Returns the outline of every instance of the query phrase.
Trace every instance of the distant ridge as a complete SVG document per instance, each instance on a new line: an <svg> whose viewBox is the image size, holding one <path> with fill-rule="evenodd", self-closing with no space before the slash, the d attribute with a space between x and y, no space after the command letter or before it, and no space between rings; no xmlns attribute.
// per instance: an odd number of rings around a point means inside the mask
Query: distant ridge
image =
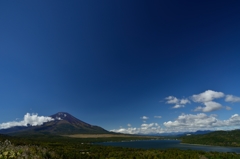
<svg viewBox="0 0 240 159"><path fill-rule="evenodd" d="M51 134L60 135L77 134L81 134L79 133L86 134L103 134L110 133L110 132L98 126L95 126L82 121L78 119L70 114L66 112L59 112L57 113L50 116L50 117L54 119L53 121L46 122L42 125L38 126L26 126L28 127L23 126L19 126L13 127L6 129L1 129L0 132L2 134L15 134L13 135L22 134Z"/></svg>
<svg viewBox="0 0 240 159"><path fill-rule="evenodd" d="M166 136L179 137L188 135L192 135L207 134L212 132L214 131L208 130L199 130L195 132L179 132L165 133L159 133L149 134L147 135L158 136ZM140 134L138 135L142 135L144 134Z"/></svg>

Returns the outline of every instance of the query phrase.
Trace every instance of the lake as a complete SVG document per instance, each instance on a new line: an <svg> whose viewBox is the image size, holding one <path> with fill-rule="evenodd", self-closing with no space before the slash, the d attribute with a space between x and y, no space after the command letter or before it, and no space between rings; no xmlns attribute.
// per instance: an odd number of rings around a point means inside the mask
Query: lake
<svg viewBox="0 0 240 159"><path fill-rule="evenodd" d="M229 147L211 146L203 145L185 144L181 143L181 141L177 140L145 140L141 141L132 141L114 142L108 142L98 143L98 144L107 146L126 147L133 148L152 149L165 149L176 148L184 150L190 149L193 150L209 151L226 152L233 152L240 153L240 148L234 147Z"/></svg>

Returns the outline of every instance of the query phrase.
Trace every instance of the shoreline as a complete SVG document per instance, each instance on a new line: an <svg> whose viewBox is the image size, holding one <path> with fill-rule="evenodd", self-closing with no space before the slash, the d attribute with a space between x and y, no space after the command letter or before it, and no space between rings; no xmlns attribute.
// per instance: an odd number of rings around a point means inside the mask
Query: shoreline
<svg viewBox="0 0 240 159"><path fill-rule="evenodd" d="M240 147L228 146L224 146L212 145L198 144L182 143L179 144L192 145L201 146L205 146L218 147L222 147L235 148L240 148Z"/></svg>
<svg viewBox="0 0 240 159"><path fill-rule="evenodd" d="M201 144L197 144L185 143L181 143L179 144L192 145L205 146L216 146L214 145L209 145ZM220 147L224 147L222 146L217 146Z"/></svg>

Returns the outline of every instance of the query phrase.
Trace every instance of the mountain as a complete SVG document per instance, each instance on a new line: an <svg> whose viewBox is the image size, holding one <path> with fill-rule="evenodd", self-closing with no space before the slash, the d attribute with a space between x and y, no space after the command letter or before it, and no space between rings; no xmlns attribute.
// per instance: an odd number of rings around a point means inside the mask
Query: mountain
<svg viewBox="0 0 240 159"><path fill-rule="evenodd" d="M207 134L212 132L214 131L206 130L199 130L195 132L178 132L164 133L151 134L149 135L156 136L163 136L168 137L166 136L173 137L179 137L189 135L194 135L203 134Z"/></svg>
<svg viewBox="0 0 240 159"><path fill-rule="evenodd" d="M196 135L203 134L207 134L212 132L214 131L208 130L199 130L193 133L189 133L189 134Z"/></svg>
<svg viewBox="0 0 240 159"><path fill-rule="evenodd" d="M208 130L199 130L195 132L185 132L175 135L179 137L184 136L197 135L207 134L212 132L214 131Z"/></svg>
<svg viewBox="0 0 240 159"><path fill-rule="evenodd" d="M98 126L95 126L87 123L80 120L68 113L64 112L60 112L56 114L49 116L55 120L47 122L39 126L29 126L31 125L25 126L18 126L6 129L2 129L0 130L0 134L53 134L60 135L77 134L81 134L79 133L86 134L103 134L110 133L110 132Z"/></svg>

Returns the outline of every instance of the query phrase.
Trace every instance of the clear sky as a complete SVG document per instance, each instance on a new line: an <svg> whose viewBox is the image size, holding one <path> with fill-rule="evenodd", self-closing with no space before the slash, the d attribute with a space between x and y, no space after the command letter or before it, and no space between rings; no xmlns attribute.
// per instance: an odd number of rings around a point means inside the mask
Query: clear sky
<svg viewBox="0 0 240 159"><path fill-rule="evenodd" d="M23 122L26 116L30 117L47 116L60 112L67 112L85 122L118 132L137 133L149 133L219 129L234 129L240 126L240 57L240 1L178 0L155 1L125 0L118 1L106 0L99 1L89 0L75 0L70 1L64 0L39 1L25 0L21 1L13 0L11 1L0 1L0 121L0 128L9 123Z"/></svg>

